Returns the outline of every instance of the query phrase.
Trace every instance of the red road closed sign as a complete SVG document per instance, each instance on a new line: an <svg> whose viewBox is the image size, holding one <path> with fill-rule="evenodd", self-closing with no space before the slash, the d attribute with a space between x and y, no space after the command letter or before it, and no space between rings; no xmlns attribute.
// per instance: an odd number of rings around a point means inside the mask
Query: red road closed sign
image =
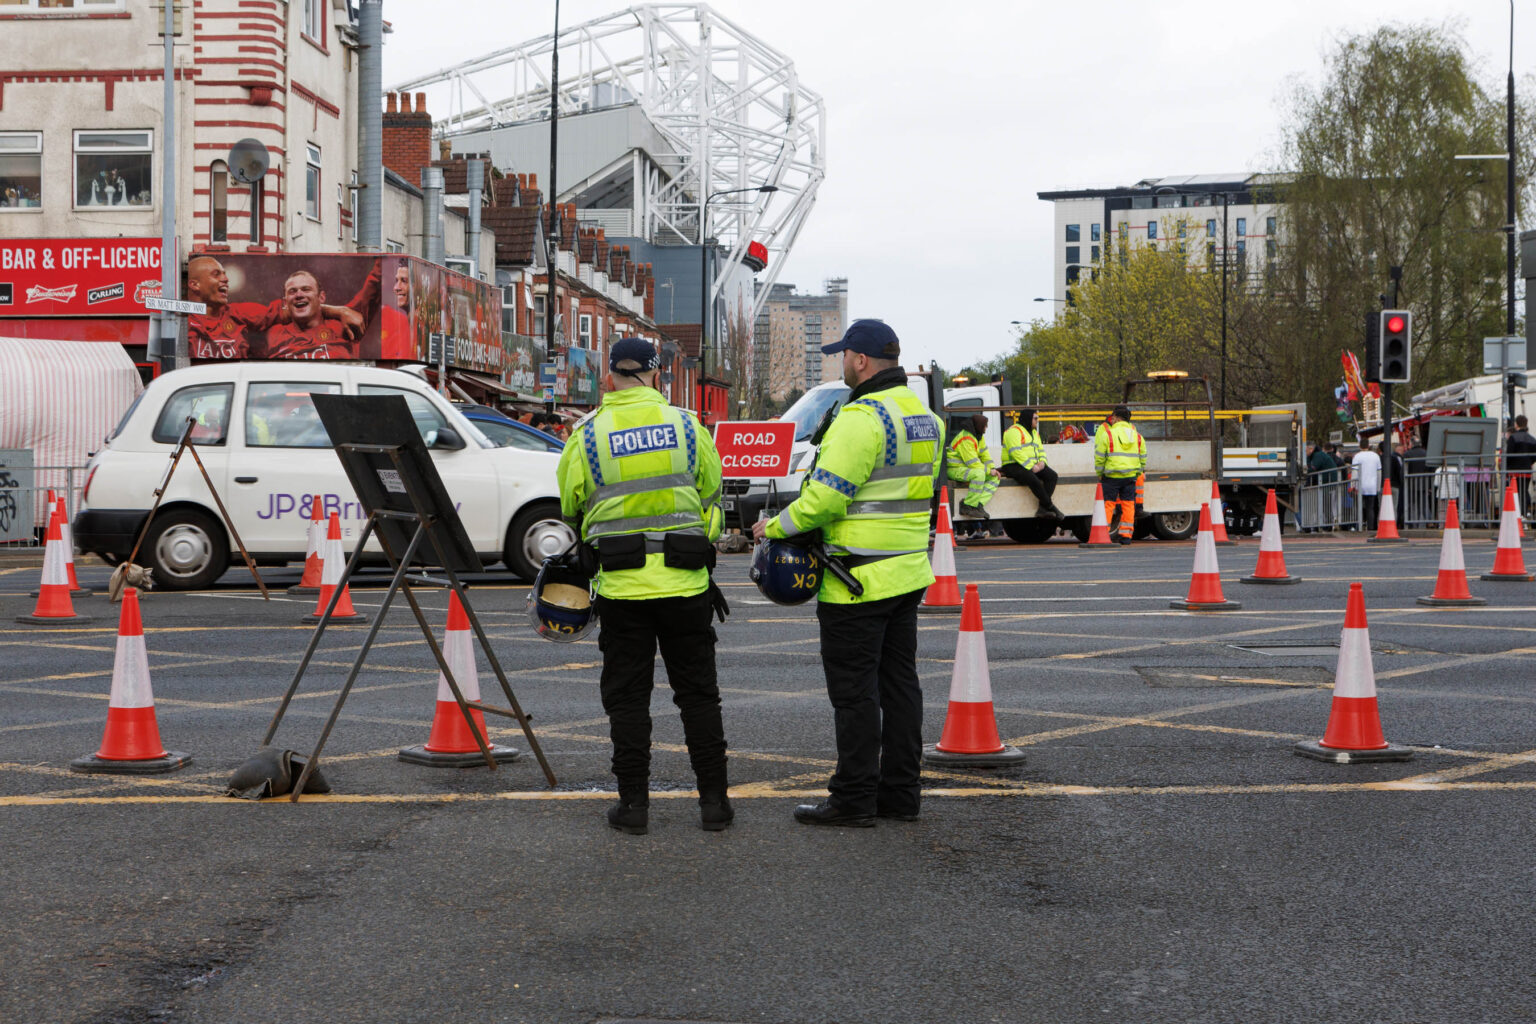
<svg viewBox="0 0 1536 1024"><path fill-rule="evenodd" d="M722 461L722 473L725 478L774 478L788 475L795 425L789 421L721 421L715 425L714 440Z"/></svg>

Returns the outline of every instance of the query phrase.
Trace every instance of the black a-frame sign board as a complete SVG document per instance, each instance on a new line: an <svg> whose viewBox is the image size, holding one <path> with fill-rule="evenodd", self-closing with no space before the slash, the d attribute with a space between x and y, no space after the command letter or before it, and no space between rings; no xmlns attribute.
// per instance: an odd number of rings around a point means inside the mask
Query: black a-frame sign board
<svg viewBox="0 0 1536 1024"><path fill-rule="evenodd" d="M369 516L290 685L267 730L263 745L270 744L317 648L344 586L353 574L370 537L375 535L394 573L381 606L362 645L314 749L292 791L291 800L298 800L397 593L403 593L489 767L496 769L496 759L471 717L471 710L513 718L518 722L551 788L556 779L498 661L459 578L460 573L481 571L481 564L437 472L403 396L345 396L320 394L310 396L361 504ZM511 707L507 709L466 701L410 585L412 581L439 587L444 581L410 571L412 567L441 569L451 590L457 595L481 647Z"/></svg>

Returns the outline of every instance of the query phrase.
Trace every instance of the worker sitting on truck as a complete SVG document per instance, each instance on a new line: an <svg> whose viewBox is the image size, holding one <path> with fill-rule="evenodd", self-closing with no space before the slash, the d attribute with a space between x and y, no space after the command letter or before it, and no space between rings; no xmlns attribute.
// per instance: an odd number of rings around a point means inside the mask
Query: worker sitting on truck
<svg viewBox="0 0 1536 1024"><path fill-rule="evenodd" d="M1063 518L1063 514L1051 501L1059 476L1047 464L1043 441L1038 431L1039 414L1033 408L1009 412L1014 422L1003 434L1002 443L1004 451L1000 473L1029 488L1036 497L1038 504L1037 516L1058 519Z"/></svg>
<svg viewBox="0 0 1536 1024"><path fill-rule="evenodd" d="M987 419L982 413L956 419L951 431L952 438L946 449L945 458L946 475L951 482L967 487L967 494L959 509L959 514L968 518L989 519L985 506L996 493L998 474L991 464L982 439L987 425Z"/></svg>
<svg viewBox="0 0 1536 1024"><path fill-rule="evenodd" d="M1113 529L1115 518L1119 516L1117 543L1129 546L1134 532L1137 479L1145 472L1147 461L1145 441L1130 421L1132 412L1126 405L1118 405L1097 431L1095 439L1095 471L1100 479L1106 509Z"/></svg>

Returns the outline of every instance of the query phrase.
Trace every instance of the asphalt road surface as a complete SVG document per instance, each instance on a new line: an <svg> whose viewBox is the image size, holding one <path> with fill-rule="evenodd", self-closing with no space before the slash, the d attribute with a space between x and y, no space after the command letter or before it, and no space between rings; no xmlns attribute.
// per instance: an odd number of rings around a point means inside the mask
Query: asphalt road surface
<svg viewBox="0 0 1536 1024"><path fill-rule="evenodd" d="M21 626L38 569L0 567L0 1020L11 1022L773 1022L1503 1022L1536 1020L1536 694L1536 583L1484 583L1493 543L1468 540L1465 555L1482 609L1431 609L1414 603L1433 589L1439 542L1380 547L1345 538L1286 538L1293 587L1240 586L1256 559L1256 540L1220 550L1224 589L1241 611L1195 614L1168 609L1188 588L1194 545L1148 542L1123 550L975 546L956 555L961 582L980 586L998 727L1028 758L1019 769L927 772L921 820L858 830L799 826L789 816L795 802L819 798L835 755L812 608L768 605L746 580L747 556L723 556L719 575L735 608L718 645L737 824L726 833L701 832L679 725L658 662L651 834L625 837L603 823L613 795L595 641L560 646L534 637L522 613L526 588L481 576L471 596L558 780L551 790L531 756L495 770L423 768L398 761L397 750L426 740L435 704L436 667L404 603L392 609L320 759L333 794L255 803L221 795L230 772L255 750L311 634L300 621L313 599L260 600L241 571L206 593L145 595L143 611L160 735L194 762L170 776L73 775L68 763L100 745L112 670L117 611L102 595L79 600L86 625ZM1323 736L1348 584L1364 583L1385 734L1416 752L1409 763L1334 765L1295 757L1294 744ZM366 631L330 629L276 738L280 746L312 750ZM925 615L919 639L930 743L943 728L958 620ZM493 719L494 739L527 750L515 722ZM482 656L478 678L488 703L506 703ZM358 610L376 613L383 591L358 587ZM420 591L439 631L447 597ZM85 567L82 582L102 587L106 569Z"/></svg>

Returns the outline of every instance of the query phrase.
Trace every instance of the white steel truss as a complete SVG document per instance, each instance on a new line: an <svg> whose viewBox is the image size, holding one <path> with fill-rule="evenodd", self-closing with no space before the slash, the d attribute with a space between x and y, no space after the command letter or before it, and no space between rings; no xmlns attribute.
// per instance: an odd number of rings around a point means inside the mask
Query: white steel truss
<svg viewBox="0 0 1536 1024"><path fill-rule="evenodd" d="M634 196L635 233L651 241L697 244L705 232L728 252L709 287L712 301L755 240L769 249L765 286L759 289L751 314L754 321L811 209L825 173L825 109L820 95L802 86L792 60L702 3L642 4L559 31L560 75L558 101L562 118L622 104L637 104L671 147L671 153L655 153L656 168L642 175L644 194ZM392 86L392 93L446 85L449 114L435 124L441 136L548 119L551 57L557 46L553 33ZM776 185L776 193L755 192L761 185Z"/></svg>

